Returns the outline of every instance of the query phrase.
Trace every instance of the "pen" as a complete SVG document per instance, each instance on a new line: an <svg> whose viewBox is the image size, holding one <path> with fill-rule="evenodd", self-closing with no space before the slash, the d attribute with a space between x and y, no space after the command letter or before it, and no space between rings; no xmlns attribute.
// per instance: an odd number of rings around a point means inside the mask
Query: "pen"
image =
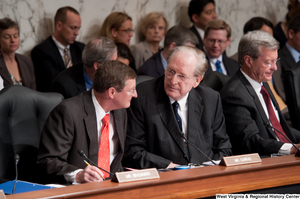
<svg viewBox="0 0 300 199"><path fill-rule="evenodd" d="M90 165L86 160L82 160L87 164L85 165L90 166ZM105 178L101 176L100 176L104 181Z"/></svg>
<svg viewBox="0 0 300 199"><path fill-rule="evenodd" d="M90 165L86 160L82 160L86 163L86 165L90 166Z"/></svg>

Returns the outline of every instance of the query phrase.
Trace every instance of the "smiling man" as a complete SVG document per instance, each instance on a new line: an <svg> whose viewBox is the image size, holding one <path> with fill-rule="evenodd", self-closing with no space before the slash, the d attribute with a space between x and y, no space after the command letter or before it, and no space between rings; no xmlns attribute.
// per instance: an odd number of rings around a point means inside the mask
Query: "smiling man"
<svg viewBox="0 0 300 199"><path fill-rule="evenodd" d="M231 29L229 25L224 21L220 19L216 19L211 21L210 21L207 25L205 29L204 40L203 39L204 45L204 50L207 56L209 67L208 66L208 71L218 71L226 75L230 76L234 75L237 70L239 69L239 65L238 62L232 59L227 57L225 53L224 53L226 49L230 44L231 38Z"/></svg>
<svg viewBox="0 0 300 199"><path fill-rule="evenodd" d="M272 79L273 72L277 70L276 63L278 59L278 54L279 44L270 33L262 31L252 31L243 36L239 44L238 51L238 58L241 68L227 83L221 91L224 113L226 120L226 128L231 141L234 154L257 153L264 156L270 156L271 154L278 153L284 155L296 153L296 149L288 142L287 137L294 143L299 143L300 139L300 132L288 126L270 89L266 82Z"/></svg>
<svg viewBox="0 0 300 199"><path fill-rule="evenodd" d="M58 9L55 16L54 20L55 26L54 33L41 43L34 47L31 53L31 55L34 66L36 81L36 86L38 91L46 92L50 90L50 86L52 81L56 75L60 72L73 65L82 61L82 52L85 45L82 43L75 41L81 27L81 19L79 15L78 11L71 7L67 6Z"/></svg>
<svg viewBox="0 0 300 199"><path fill-rule="evenodd" d="M137 97L136 89L136 72L128 66L115 60L111 61L105 61L98 66L93 78L93 86L90 91L86 91L72 98L65 100L55 108L50 114L44 126L41 137L38 160L43 170L47 175L46 182L51 183L57 182L60 183L81 183L102 181L102 178L109 178L109 174L102 171L94 166L88 166L84 163L83 158L76 152L81 149L86 155L90 159L100 167L112 173L123 170L121 162L124 152L127 124L127 114L125 108L129 108L132 97Z"/></svg>
<svg viewBox="0 0 300 199"><path fill-rule="evenodd" d="M205 58L205 54L200 50L196 48L187 46L180 46L174 48L168 58L168 64L165 71L165 75L149 81L141 83L137 86L138 98L133 100L128 112L128 133L126 141L125 153L123 162L124 166L135 168L171 168L179 164L184 165L191 163L201 164L205 161L208 161L204 155L197 151L197 149L186 142L183 138L183 134L190 142L198 147L208 156L212 159L216 160L220 159L224 156L231 154L231 145L228 137L225 131L225 123L219 93L216 92L209 88L199 85L207 68L207 62Z"/></svg>

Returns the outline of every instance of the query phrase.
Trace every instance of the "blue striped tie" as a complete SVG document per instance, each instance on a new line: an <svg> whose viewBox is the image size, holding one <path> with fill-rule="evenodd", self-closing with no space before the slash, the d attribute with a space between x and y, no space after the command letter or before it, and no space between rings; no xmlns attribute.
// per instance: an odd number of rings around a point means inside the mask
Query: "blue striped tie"
<svg viewBox="0 0 300 199"><path fill-rule="evenodd" d="M182 132L182 122L181 118L178 113L178 109L179 105L177 101L175 101L172 105L174 110L175 116L179 127Z"/></svg>

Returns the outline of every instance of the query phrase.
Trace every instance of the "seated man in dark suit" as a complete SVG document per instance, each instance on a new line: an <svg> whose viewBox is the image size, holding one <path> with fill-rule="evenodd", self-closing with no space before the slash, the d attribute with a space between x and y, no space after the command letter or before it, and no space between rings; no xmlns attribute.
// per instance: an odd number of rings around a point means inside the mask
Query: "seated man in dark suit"
<svg viewBox="0 0 300 199"><path fill-rule="evenodd" d="M195 35L188 29L182 26L174 26L168 30L165 37L164 42L164 48L155 54L151 57L138 69L137 74L140 75L146 75L154 77L158 77L162 75L163 75L167 65L167 61L166 60L169 54L174 47L179 46L186 45L194 47L197 43L197 39Z"/></svg>
<svg viewBox="0 0 300 199"><path fill-rule="evenodd" d="M117 60L117 47L111 39L104 37L96 37L91 40L85 47L82 54L82 62L84 63L79 63L63 71L56 76L51 85L50 91L61 93L64 97L66 99L77 95L84 91L91 89L93 76L96 70L103 61L110 60Z"/></svg>
<svg viewBox="0 0 300 199"><path fill-rule="evenodd" d="M231 145L225 130L225 120L222 111L221 99L219 93L209 88L199 85L207 68L207 62L205 58L205 54L200 50L196 48L187 46L180 46L173 49L168 59L168 65L164 76L138 84L137 88L138 98L132 101L131 106L128 111L128 127L124 159L124 166L135 168L172 168L178 164L185 165L192 163L200 164L208 160L205 156L198 151L191 143L203 151L211 159L218 160L223 157L231 154Z"/></svg>
<svg viewBox="0 0 300 199"><path fill-rule="evenodd" d="M193 24L193 25L190 29L197 37L198 38L197 47L202 50L204 50L203 45L204 31L207 24L212 20L217 18L217 14L215 11L215 4L214 0L191 0L189 4L188 11L188 13L190 20Z"/></svg>
<svg viewBox="0 0 300 199"><path fill-rule="evenodd" d="M53 109L45 123L42 133L38 157L38 162L44 171L48 174L49 182L57 182L61 183L68 182L73 183L96 182L109 177L108 173L102 171L94 166L87 166L83 159L76 151L82 150L88 158L100 167L111 173L118 171L122 171L121 161L124 153L124 149L127 125L127 114L125 108L129 108L132 97L138 97L135 89L136 83L136 72L128 66L116 60L113 61L106 61L101 64L96 71L94 76L92 90L84 92L77 96L66 100Z"/></svg>
<svg viewBox="0 0 300 199"><path fill-rule="evenodd" d="M225 53L224 53L226 49L230 44L231 38L231 29L229 25L224 21L220 19L216 19L211 21L210 21L207 25L205 29L204 40L203 39L204 45L204 50L207 56L209 67L208 66L208 71L218 71L226 75L230 76L234 75L237 70L239 69L239 65L238 62L232 59L227 57Z"/></svg>
<svg viewBox="0 0 300 199"><path fill-rule="evenodd" d="M275 153L286 155L296 153L296 149L291 145L289 140L294 143L299 143L300 139L300 132L288 126L270 89L266 82L272 79L272 74L277 68L276 63L278 59L278 54L279 44L272 35L264 31L251 31L242 37L238 49L238 57L241 68L226 84L221 91L224 115L225 115L227 132L231 141L234 154L257 153L263 156L269 156ZM286 135L284 137L281 133Z"/></svg>
<svg viewBox="0 0 300 199"><path fill-rule="evenodd" d="M54 21L55 23L55 29L53 35L49 37L41 43L34 47L31 53L31 55L34 66L36 81L36 86L38 91L46 92L50 90L51 83L56 75L60 72L73 65L82 61L82 52L85 44L75 41L81 26L81 19L78 12L74 8L66 6L68 7L63 7L57 10Z"/></svg>

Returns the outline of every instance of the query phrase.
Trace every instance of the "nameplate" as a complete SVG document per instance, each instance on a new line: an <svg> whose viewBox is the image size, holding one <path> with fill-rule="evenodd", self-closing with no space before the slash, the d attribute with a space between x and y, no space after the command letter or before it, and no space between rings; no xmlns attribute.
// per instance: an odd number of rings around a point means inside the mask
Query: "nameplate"
<svg viewBox="0 0 300 199"><path fill-rule="evenodd" d="M6 197L3 191L4 190L0 190L0 199L6 199Z"/></svg>
<svg viewBox="0 0 300 199"><path fill-rule="evenodd" d="M143 180L156 179L160 178L160 177L156 168L152 168L150 169L146 169L131 171L120 172L116 172L112 179L112 181L121 183L126 182L140 181Z"/></svg>
<svg viewBox="0 0 300 199"><path fill-rule="evenodd" d="M251 153L253 154L249 154L241 155L231 156L223 157L222 160L219 165L224 166L233 166L245 164L256 163L261 162L261 160L258 154L259 153Z"/></svg>

